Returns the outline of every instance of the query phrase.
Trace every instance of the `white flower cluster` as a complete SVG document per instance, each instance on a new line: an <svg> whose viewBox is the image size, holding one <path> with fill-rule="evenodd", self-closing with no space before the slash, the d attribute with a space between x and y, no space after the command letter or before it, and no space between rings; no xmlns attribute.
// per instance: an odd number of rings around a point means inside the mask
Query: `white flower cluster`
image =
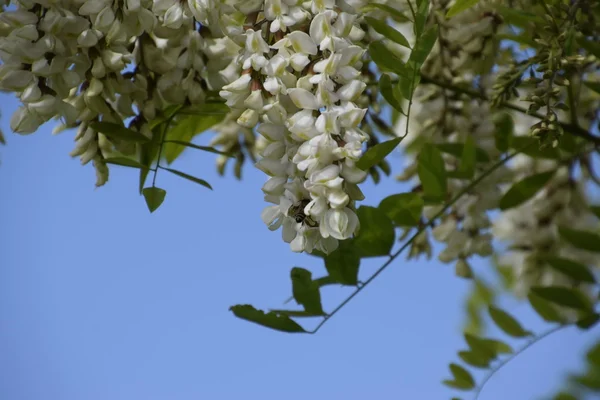
<svg viewBox="0 0 600 400"><path fill-rule="evenodd" d="M359 13L346 1L324 0L305 1L287 0L266 0L264 1L205 3L204 13L207 23L220 23L221 31L242 46L237 62L240 73L239 78L222 88L221 95L238 116L237 123L246 128L256 128L267 143L256 166L271 177L262 188L266 201L274 204L263 211L262 218L272 231L282 226L284 240L297 252L318 250L328 254L336 248L339 240L349 239L358 229L359 223L353 203L364 198L357 185L366 178L366 173L354 165L362 154L362 145L369 137L359 128L366 111L355 103L367 86L360 78L364 49L356 44L365 34L356 24Z"/></svg>
<svg viewBox="0 0 600 400"><path fill-rule="evenodd" d="M113 151L132 155L136 148L130 143L109 139L91 129L90 124L99 120L119 123L133 117L129 127L147 136L152 135L147 123L169 104L196 104L204 101L205 90L217 90L228 81L227 69L239 47L226 38L218 39L204 38L191 9L186 2L175 0L19 0L0 13L0 89L15 92L23 104L11 118L11 128L16 132L24 134L35 132L40 125L52 118L61 118L63 123L56 131L77 126L76 146L71 155L80 156L82 164L94 161L98 177L97 186L104 184L108 178L108 170L103 160Z"/></svg>

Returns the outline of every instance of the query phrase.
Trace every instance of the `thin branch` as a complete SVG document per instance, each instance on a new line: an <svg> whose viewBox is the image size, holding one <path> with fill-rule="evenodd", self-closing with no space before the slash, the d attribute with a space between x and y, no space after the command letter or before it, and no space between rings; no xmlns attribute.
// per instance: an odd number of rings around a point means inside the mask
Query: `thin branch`
<svg viewBox="0 0 600 400"><path fill-rule="evenodd" d="M546 337L570 325L559 325L549 330L534 338L525 345L520 349L509 357L504 360L497 366L491 370L485 377L480 385L479 385L475 394L474 400L477 400L483 389L491 377L506 365L512 360L525 351L530 347L537 343Z"/></svg>
<svg viewBox="0 0 600 400"><path fill-rule="evenodd" d="M435 215L423 226L398 250L389 256L389 259L366 280L363 285L359 287L320 322L314 330L308 333L314 334L330 319L366 287L381 273L407 248L414 242L419 235L434 224L437 219L441 216L464 195L471 191L477 185L496 170L505 164L511 159L531 145L530 144L520 149L515 151L501 160L485 171L464 188L453 198Z"/></svg>

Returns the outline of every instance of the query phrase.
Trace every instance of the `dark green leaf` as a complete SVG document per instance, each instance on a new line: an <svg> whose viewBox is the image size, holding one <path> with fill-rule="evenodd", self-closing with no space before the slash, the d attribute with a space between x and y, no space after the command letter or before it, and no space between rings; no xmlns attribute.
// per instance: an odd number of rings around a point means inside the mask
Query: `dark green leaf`
<svg viewBox="0 0 600 400"><path fill-rule="evenodd" d="M584 84L586 86L593 91L599 94L600 94L600 82L597 82L585 81Z"/></svg>
<svg viewBox="0 0 600 400"><path fill-rule="evenodd" d="M453 382L458 386L453 386L445 382L449 386L454 387L460 389L471 389L475 387L475 382L470 373L466 369L455 363L451 363L449 366L451 372L453 376Z"/></svg>
<svg viewBox="0 0 600 400"><path fill-rule="evenodd" d="M559 257L551 256L546 256L542 259L546 261L549 266L567 276L576 280L584 282L593 283L597 282L594 276L590 271L589 268L584 265L569 259Z"/></svg>
<svg viewBox="0 0 600 400"><path fill-rule="evenodd" d="M497 358L498 354L496 347L485 340L469 333L464 333L465 339L470 349L470 353L475 354L478 358L486 360L491 361Z"/></svg>
<svg viewBox="0 0 600 400"><path fill-rule="evenodd" d="M559 227L559 234L568 242L573 246L579 249L586 250L592 252L600 252L600 235L591 232L572 229L565 227Z"/></svg>
<svg viewBox="0 0 600 400"><path fill-rule="evenodd" d="M571 394L564 392L560 392L562 393L558 393L552 400L579 400L578 398Z"/></svg>
<svg viewBox="0 0 600 400"><path fill-rule="evenodd" d="M287 316L277 314L273 312L265 313L264 311L255 309L252 305L237 305L229 308L237 317L272 329L291 333L306 332L301 326Z"/></svg>
<svg viewBox="0 0 600 400"><path fill-rule="evenodd" d="M424 28L427 18L429 14L429 8L430 0L417 0L417 9L415 21L413 25L413 29L415 33L416 39L420 38Z"/></svg>
<svg viewBox="0 0 600 400"><path fill-rule="evenodd" d="M442 381L442 383L451 388L459 390L471 390L474 386L469 383L470 382L451 380L446 380Z"/></svg>
<svg viewBox="0 0 600 400"><path fill-rule="evenodd" d="M380 79L379 84L380 91L383 97L387 102L391 106L400 113L404 114L404 110L403 112L401 102L397 97L389 75L385 74L382 74Z"/></svg>
<svg viewBox="0 0 600 400"><path fill-rule="evenodd" d="M517 136L512 138L510 144L511 148L519 150L524 154L534 158L550 159L555 160L559 160L561 157L560 153L557 148L547 147L542 149L540 146L540 141L536 138L525 136Z"/></svg>
<svg viewBox="0 0 600 400"><path fill-rule="evenodd" d="M108 122L93 122L90 126L92 129L103 134L111 139L116 139L126 141L138 142L142 143L150 141L150 139L142 134L133 130L126 128L120 124Z"/></svg>
<svg viewBox="0 0 600 400"><path fill-rule="evenodd" d="M600 342L599 340L596 344L589 349L586 355L587 362L594 366L600 368Z"/></svg>
<svg viewBox="0 0 600 400"><path fill-rule="evenodd" d="M426 144L421 151L418 157L418 175L422 184L425 196L425 200L434 202L445 201L447 190L447 179L443 157L438 149L434 145Z"/></svg>
<svg viewBox="0 0 600 400"><path fill-rule="evenodd" d="M393 53L381 41L377 41L369 44L369 53L372 59L380 69L388 70L402 76L410 78L403 61Z"/></svg>
<svg viewBox="0 0 600 400"><path fill-rule="evenodd" d="M299 267L295 267L291 269L292 290L294 298L299 305L302 305L307 312L315 314L323 314L323 312L319 287L312 279L312 275L310 271Z"/></svg>
<svg viewBox="0 0 600 400"><path fill-rule="evenodd" d="M576 40L578 44L589 53L593 55L598 58L600 58L600 44L592 40L588 40L584 38L580 38Z"/></svg>
<svg viewBox="0 0 600 400"><path fill-rule="evenodd" d="M504 194L499 203L500 209L504 210L515 207L525 202L537 194L550 180L554 175L555 171L550 171L529 176L516 183Z"/></svg>
<svg viewBox="0 0 600 400"><path fill-rule="evenodd" d="M490 359L482 356L476 353L469 351L460 351L458 354L459 356L465 363L478 368L488 368L490 364Z"/></svg>
<svg viewBox="0 0 600 400"><path fill-rule="evenodd" d="M493 339L482 339L487 345L495 349L495 351L499 354L509 354L513 353L513 351L511 347L507 344L501 341Z"/></svg>
<svg viewBox="0 0 600 400"><path fill-rule="evenodd" d="M465 152L465 144L461 143L441 143L435 145L441 152L453 155L457 158L461 158ZM482 149L476 146L475 153L476 157L476 161L482 163L490 162L489 155Z"/></svg>
<svg viewBox="0 0 600 400"><path fill-rule="evenodd" d="M212 190L212 188L210 184L204 180L190 175L177 170L162 167L164 169L174 174L196 183L206 187Z"/></svg>
<svg viewBox="0 0 600 400"><path fill-rule="evenodd" d="M290 317L301 318L320 317L324 316L320 313L312 313L307 311L293 310L272 309L268 311L270 312L279 315Z"/></svg>
<svg viewBox="0 0 600 400"><path fill-rule="evenodd" d="M592 205L589 207L591 212L598 218L600 218L600 206L598 205Z"/></svg>
<svg viewBox="0 0 600 400"><path fill-rule="evenodd" d="M394 139L380 143L368 149L366 153L360 158L356 164L357 167L363 170L367 170L380 163L387 155L393 151L402 140L403 138L399 137Z"/></svg>
<svg viewBox="0 0 600 400"><path fill-rule="evenodd" d="M555 322L562 323L566 320L561 315L553 304L533 293L528 293L528 299L532 307L545 321L550 322Z"/></svg>
<svg viewBox="0 0 600 400"><path fill-rule="evenodd" d="M382 210L368 206L361 206L357 211L360 223L360 232L354 240L354 245L356 246L358 254L362 257L372 257L389 255L395 239L395 232L392 222Z"/></svg>
<svg viewBox="0 0 600 400"><path fill-rule="evenodd" d="M494 115L493 120L495 126L495 130L494 137L496 146L500 152L506 152L509 148L513 137L514 129L514 123L513 119L511 115L507 113L502 113Z"/></svg>
<svg viewBox="0 0 600 400"><path fill-rule="evenodd" d="M573 377L573 380L581 385L585 386L588 389L596 392L600 390L600 370L596 370L590 369L585 374Z"/></svg>
<svg viewBox="0 0 600 400"><path fill-rule="evenodd" d="M438 37L438 29L435 24L427 29L419 39L415 47L411 53L409 60L414 61L417 66L417 70L423 64L430 53Z"/></svg>
<svg viewBox="0 0 600 400"><path fill-rule="evenodd" d="M182 115L174 120L171 124L171 128L167 132L166 138L170 143L166 143L163 150L163 154L168 164L171 164L183 151L186 148L176 141L188 143L192 141L195 136L210 129L215 125L223 120L223 115L219 114L202 114L198 115L194 114L189 115L180 113Z"/></svg>
<svg viewBox="0 0 600 400"><path fill-rule="evenodd" d="M217 154L222 155L229 157L234 157L234 155L229 153L218 150L212 147L206 146L202 146L187 142L179 140L166 140L165 143L172 143L187 147Z"/></svg>
<svg viewBox="0 0 600 400"><path fill-rule="evenodd" d="M458 171L462 178L471 179L475 176L475 173L477 152L475 143L472 137L468 136L464 144L463 153L462 151L460 166Z"/></svg>
<svg viewBox="0 0 600 400"><path fill-rule="evenodd" d="M588 314L581 318L576 322L577 327L581 329L586 330L591 328L597 324L600 319L600 314L594 313L590 313L592 314Z"/></svg>
<svg viewBox="0 0 600 400"><path fill-rule="evenodd" d="M489 306L488 310L491 318L499 328L509 335L518 338L532 335L532 333L523 329L520 323L513 317L508 313L498 308L493 306Z"/></svg>
<svg viewBox="0 0 600 400"><path fill-rule="evenodd" d="M110 157L112 158L107 158L104 160L107 164L111 164L128 167L141 169L146 168L142 164L135 160L129 158L123 157Z"/></svg>
<svg viewBox="0 0 600 400"><path fill-rule="evenodd" d="M326 268L330 277L336 282L345 285L356 286L358 283L358 274L360 263L360 258L354 245L354 239L341 241L339 247L333 252L325 257L324 258Z"/></svg>
<svg viewBox="0 0 600 400"><path fill-rule="evenodd" d="M152 141L145 143L140 144L140 163L146 167L146 168L140 170L139 183L139 193L141 194L151 166L156 158L157 158L162 138L163 132L162 126L157 126L152 129Z"/></svg>
<svg viewBox="0 0 600 400"><path fill-rule="evenodd" d="M156 187L150 187L143 189L143 195L145 199L148 208L151 213L160 207L164 200L166 195L166 191L160 188Z"/></svg>
<svg viewBox="0 0 600 400"><path fill-rule="evenodd" d="M450 8L446 14L446 18L450 18L472 7L477 4L480 0L457 0L451 8L450 6Z"/></svg>
<svg viewBox="0 0 600 400"><path fill-rule="evenodd" d="M401 193L389 196L381 201L379 208L396 224L400 226L417 226L420 221L424 203L421 197L415 193Z"/></svg>
<svg viewBox="0 0 600 400"><path fill-rule="evenodd" d="M153 130L155 128L174 118L175 115L183 109L183 106L179 105L172 105L167 107L154 119L148 123L149 128Z"/></svg>
<svg viewBox="0 0 600 400"><path fill-rule="evenodd" d="M402 33L401 33L387 24L386 20L381 20L366 16L365 19L370 26L377 32L385 37L390 40L405 47L410 48L410 44L409 43Z"/></svg>
<svg viewBox="0 0 600 400"><path fill-rule="evenodd" d="M563 306L579 310L587 311L591 311L593 307L589 299L581 292L577 289L558 286L553 286L543 287L539 286L531 288L531 292L546 300L561 306Z"/></svg>

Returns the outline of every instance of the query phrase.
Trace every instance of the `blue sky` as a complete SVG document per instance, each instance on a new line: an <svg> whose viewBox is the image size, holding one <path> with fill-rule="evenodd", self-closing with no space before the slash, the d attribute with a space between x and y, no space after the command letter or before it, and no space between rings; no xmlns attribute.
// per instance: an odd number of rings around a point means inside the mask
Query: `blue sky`
<svg viewBox="0 0 600 400"><path fill-rule="evenodd" d="M0 398L10 400L76 400L309 399L445 399L458 394L439 384L448 374L447 365L464 345L460 331L463 313L461 304L470 283L453 276L453 266L423 260L407 262L400 258L316 335L306 336L275 332L235 318L227 309L233 304L249 303L262 308L279 308L291 292L289 270L296 265L312 269L317 277L325 272L320 259L292 253L277 233L270 232L261 222L263 173L248 166L243 182L216 176L213 154L186 152L175 167L211 182L214 192L160 171L157 183L168 192L164 205L151 216L137 190L137 173L133 170L113 167L111 180L104 188L94 189L94 170L67 156L73 146L73 131L51 136L51 125L28 137L9 133L9 118L18 105L13 98L3 94L1 123L9 145L0 149ZM583 333L568 328L534 346L500 371L487 385L479 400L545 400L562 381L563 373L581 367L581 355L600 330ZM365 184L366 204L377 204L384 196L401 191L401 187L390 179L377 186ZM527 328L540 332L546 327L523 306L510 301L506 309L521 317ZM342 288L326 288L325 305L330 311L348 291ZM375 259L363 265L363 274L373 271L382 261ZM397 173L402 163L399 155L390 160ZM489 269L487 262L476 264L476 273ZM206 144L208 135L197 140Z"/></svg>

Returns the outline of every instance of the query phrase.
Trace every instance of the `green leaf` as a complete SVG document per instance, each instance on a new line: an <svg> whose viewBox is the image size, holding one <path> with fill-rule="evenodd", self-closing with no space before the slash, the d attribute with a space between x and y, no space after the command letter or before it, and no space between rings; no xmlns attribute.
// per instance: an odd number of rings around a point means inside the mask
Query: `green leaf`
<svg viewBox="0 0 600 400"><path fill-rule="evenodd" d="M446 18L450 18L472 7L477 4L480 0L457 0L454 4L448 11L446 14Z"/></svg>
<svg viewBox="0 0 600 400"><path fill-rule="evenodd" d="M498 352L496 346L492 345L485 340L469 333L465 333L464 336L467 343L470 349L470 353L475 354L479 359L483 359L489 362L497 358Z"/></svg>
<svg viewBox="0 0 600 400"><path fill-rule="evenodd" d="M482 356L476 353L469 351L460 351L458 354L459 356L465 363L478 368L488 368L490 364L490 359Z"/></svg>
<svg viewBox="0 0 600 400"><path fill-rule="evenodd" d="M544 287L539 286L531 288L531 292L544 299L555 304L566 307L586 311L592 311L593 307L591 302L582 292L577 289L558 286L550 286Z"/></svg>
<svg viewBox="0 0 600 400"><path fill-rule="evenodd" d="M419 39L415 47L411 53L409 60L415 62L418 70L422 64L423 64L430 53L438 37L438 28L435 24L427 29Z"/></svg>
<svg viewBox="0 0 600 400"><path fill-rule="evenodd" d="M477 155L475 142L471 136L468 136L464 144L463 152L462 152L460 165L458 171L457 171L462 178L467 179L471 179L475 176L476 163L476 159Z"/></svg>
<svg viewBox="0 0 600 400"><path fill-rule="evenodd" d="M600 342L599 340L596 344L589 349L586 355L586 358L587 362L594 366L598 368L600 368Z"/></svg>
<svg viewBox="0 0 600 400"><path fill-rule="evenodd" d="M212 190L212 188L210 184L206 181L202 179L198 178L174 169L161 167L164 169L174 174L191 181L206 187Z"/></svg>
<svg viewBox="0 0 600 400"><path fill-rule="evenodd" d="M464 155L465 151L465 143L441 143L435 145L441 152L455 156L456 158L460 158ZM475 157L477 162L484 163L490 162L489 156L481 147L475 147Z"/></svg>
<svg viewBox="0 0 600 400"><path fill-rule="evenodd" d="M429 14L429 4L430 4L429 0L418 0L417 3L418 4L417 9L415 21L413 25L413 29L415 33L416 39L420 38L424 28L427 18Z"/></svg>
<svg viewBox="0 0 600 400"><path fill-rule="evenodd" d="M590 313L592 314L588 314L581 318L576 322L577 327L578 327L585 330L589 329L596 325L600 320L600 314L596 313Z"/></svg>
<svg viewBox="0 0 600 400"><path fill-rule="evenodd" d="M277 315L281 315L289 317L300 318L321 317L324 315L321 313L313 313L306 311L302 310L292 310L274 309L270 309L269 312L271 312Z"/></svg>
<svg viewBox="0 0 600 400"><path fill-rule="evenodd" d="M513 353L513 351L511 347L507 344L501 341L493 339L482 339L487 345L495 349L495 351L499 354L509 354Z"/></svg>
<svg viewBox="0 0 600 400"><path fill-rule="evenodd" d="M162 138L163 132L162 126L157 126L152 129L152 138L150 142L140 144L140 163L146 167L146 168L140 170L139 183L139 192L141 195L143 189L153 161L157 158Z"/></svg>
<svg viewBox="0 0 600 400"><path fill-rule="evenodd" d="M579 399L575 396L571 394L565 392L561 392L557 394L552 400L577 400Z"/></svg>
<svg viewBox="0 0 600 400"><path fill-rule="evenodd" d="M388 13L391 18L399 22L407 22L412 21L408 17L396 8L383 4L378 4L372 3L374 4L368 4L363 10L365 13L374 9L379 9L383 11Z"/></svg>
<svg viewBox="0 0 600 400"><path fill-rule="evenodd" d="M422 184L425 196L425 201L439 202L445 200L447 191L447 177L443 158L440 151L433 144L425 144L418 157L418 164L417 169L419 178Z"/></svg>
<svg viewBox="0 0 600 400"><path fill-rule="evenodd" d="M160 188L156 187L150 187L143 189L143 195L145 199L148 208L151 213L160 207L164 200L166 195L166 191Z"/></svg>
<svg viewBox="0 0 600 400"><path fill-rule="evenodd" d="M520 323L513 317L508 313L498 308L493 306L489 306L488 310L491 318L499 328L509 335L517 338L524 337L532 335L532 333L523 329Z"/></svg>
<svg viewBox="0 0 600 400"><path fill-rule="evenodd" d="M569 259L559 257L551 256L544 256L542 259L551 267L565 275L578 281L593 283L597 282L594 276L590 271L589 268L584 265Z"/></svg>
<svg viewBox="0 0 600 400"><path fill-rule="evenodd" d="M573 246L579 249L586 250L592 252L600 252L600 235L591 232L572 229L565 227L559 227L559 234L568 242Z"/></svg>
<svg viewBox="0 0 600 400"><path fill-rule="evenodd" d="M524 154L534 158L550 159L555 160L559 160L561 157L560 153L557 148L547 147L542 149L540 146L540 141L536 138L525 136L517 136L511 138L510 144L511 148L519 150Z"/></svg>
<svg viewBox="0 0 600 400"><path fill-rule="evenodd" d="M354 245L356 246L358 254L362 257L388 256L395 241L395 232L392 222L383 211L377 208L368 206L361 206L357 211L360 223L360 232L354 240Z"/></svg>
<svg viewBox="0 0 600 400"><path fill-rule="evenodd" d="M470 390L475 386L468 383L470 382L451 380L446 380L442 381L442 383L451 388L459 390Z"/></svg>
<svg viewBox="0 0 600 400"><path fill-rule="evenodd" d="M212 147L206 146L197 145L192 143L179 140L166 140L165 143L172 143L187 147L217 154L222 155L228 157L234 157L234 155L230 153L224 152L216 149Z"/></svg>
<svg viewBox="0 0 600 400"><path fill-rule="evenodd" d="M303 268L295 267L291 269L292 290L294 298L299 305L302 305L306 312L317 314L324 314L321 303L321 299L319 287L312 279L312 275L311 272Z"/></svg>
<svg viewBox="0 0 600 400"><path fill-rule="evenodd" d="M150 141L150 139L142 134L133 130L126 128L120 124L108 122L93 122L90 126L92 129L103 134L111 139L116 139L126 141L137 142L142 143Z"/></svg>
<svg viewBox="0 0 600 400"><path fill-rule="evenodd" d="M592 41L588 40L584 38L578 38L577 41L578 44L589 53L593 55L598 58L600 58L600 44L599 44L592 40Z"/></svg>
<svg viewBox="0 0 600 400"><path fill-rule="evenodd" d="M236 305L229 308L232 311L236 317L264 326L275 330L292 333L306 332L301 326L287 316L278 314L273 312L266 313L262 310L258 310L250 305Z"/></svg>
<svg viewBox="0 0 600 400"><path fill-rule="evenodd" d="M379 207L396 225L403 226L418 226L420 221L424 203L422 199L417 193L400 193L389 196L382 200Z"/></svg>
<svg viewBox="0 0 600 400"><path fill-rule="evenodd" d="M503 18L506 24L513 25L518 27L525 28L532 24L544 24L545 20L539 16L535 14L529 12L523 11L519 9L502 6L496 6L495 8Z"/></svg>
<svg viewBox="0 0 600 400"><path fill-rule="evenodd" d="M600 82L598 82L584 81L583 84L593 91L599 94L600 94Z"/></svg>
<svg viewBox="0 0 600 400"><path fill-rule="evenodd" d="M399 100L395 94L395 91L390 78L388 74L382 74L379 83L379 88L382 95L386 102L391 106L397 111L403 114L402 105L400 99Z"/></svg>
<svg viewBox="0 0 600 400"><path fill-rule="evenodd" d="M208 130L218 123L222 121L224 117L222 114L190 114L190 115L181 113L181 116L174 120L171 127L168 131L166 137L166 141L171 142L164 145L163 154L168 164L171 164L183 151L187 147L181 145L181 142L190 143L195 136Z"/></svg>
<svg viewBox="0 0 600 400"><path fill-rule="evenodd" d="M388 39L396 43L405 47L410 48L410 44L403 34L387 24L386 20L381 20L366 16L365 19L367 22L374 30Z"/></svg>
<svg viewBox="0 0 600 400"><path fill-rule="evenodd" d="M372 60L381 69L390 71L402 76L409 78L404 62L387 48L382 41L377 41L370 44L368 50Z"/></svg>
<svg viewBox="0 0 600 400"><path fill-rule="evenodd" d="M528 296L529 303L541 318L548 322L555 322L562 323L566 320L561 315L553 304L535 294L532 291Z"/></svg>
<svg viewBox="0 0 600 400"><path fill-rule="evenodd" d="M591 212L598 218L600 219L600 206L598 205L592 205L589 207Z"/></svg>
<svg viewBox="0 0 600 400"><path fill-rule="evenodd" d="M360 158L356 164L357 167L365 171L380 163L387 155L393 151L402 140L403 138L399 137L394 139L380 143L368 149L366 153Z"/></svg>
<svg viewBox="0 0 600 400"><path fill-rule="evenodd" d="M384 212L378 208L366 206L361 206L356 213L360 222L360 231L354 240L354 244L360 257L376 257L389 255L395 240L395 236L394 226L392 222Z"/></svg>
<svg viewBox="0 0 600 400"><path fill-rule="evenodd" d="M127 167L134 168L142 169L146 167L137 161L126 157L110 157L112 158L108 158L104 159L105 163L110 164Z"/></svg>
<svg viewBox="0 0 600 400"><path fill-rule="evenodd" d="M555 171L550 171L529 176L514 184L502 197L499 202L500 209L504 210L515 207L525 202L537 194L550 180L554 175Z"/></svg>
<svg viewBox="0 0 600 400"><path fill-rule="evenodd" d="M475 382L470 373L466 369L455 363L451 363L449 366L451 372L453 376L453 381L448 382L444 381L446 385L459 389L463 389L467 390L475 387Z"/></svg>
<svg viewBox="0 0 600 400"><path fill-rule="evenodd" d="M573 381L574 381L584 386L588 389L595 392L600 392L600 370L589 369L585 374L573 377Z"/></svg>
<svg viewBox="0 0 600 400"><path fill-rule="evenodd" d="M357 252L353 239L348 239L350 240L341 241L338 248L330 254L324 257L325 266L329 275L334 281L343 285L356 286L358 283L358 274L360 263L360 257Z"/></svg>

